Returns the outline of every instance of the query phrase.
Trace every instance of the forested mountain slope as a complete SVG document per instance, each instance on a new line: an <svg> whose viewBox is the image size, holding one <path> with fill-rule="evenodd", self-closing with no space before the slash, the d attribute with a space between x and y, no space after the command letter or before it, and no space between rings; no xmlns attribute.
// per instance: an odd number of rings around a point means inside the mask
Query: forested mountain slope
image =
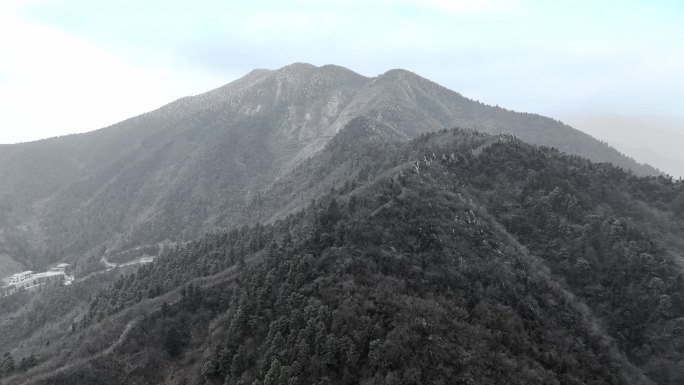
<svg viewBox="0 0 684 385"><path fill-rule="evenodd" d="M356 119L319 153L297 167L334 188L303 210L275 222L211 234L165 255L95 295L76 315L74 324L62 336L12 350L15 359L34 356L22 368L6 372L6 384L160 384L440 384L678 384L684 381L684 279L681 263L683 249L677 242L684 233L684 185L664 177L638 178L609 164L598 164L551 149L531 146L510 135L491 136L467 130L447 130L404 141L393 135L393 129L368 119ZM273 188L296 192L296 187L275 184ZM266 206L274 198L266 192L261 201ZM339 155L350 162L330 165Z"/></svg>
<svg viewBox="0 0 684 385"><path fill-rule="evenodd" d="M22 144L0 146L0 253L6 253L29 268L39 269L55 261L79 262L78 271L89 272L104 253L114 253L167 240L186 241L217 228L226 228L252 218L241 215L277 182L283 181L305 160L322 149L347 123L361 115L390 127L397 139L408 139L428 131L459 126L497 134L501 132L513 133L533 143L555 146L565 152L582 155L596 161L608 161L639 174L655 175L658 171L635 162L596 140L559 122L536 115L519 113L480 104L405 70L393 70L374 78L367 78L342 67L329 65L320 67L299 63L276 70L256 70L230 84L201 95L181 99L157 110L94 132ZM274 219L288 213L279 211L270 214Z"/></svg>

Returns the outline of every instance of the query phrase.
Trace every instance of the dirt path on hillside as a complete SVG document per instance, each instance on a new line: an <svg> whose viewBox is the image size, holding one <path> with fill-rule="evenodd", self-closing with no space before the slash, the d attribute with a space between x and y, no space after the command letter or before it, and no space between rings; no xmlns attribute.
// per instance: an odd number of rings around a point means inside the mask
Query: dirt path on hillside
<svg viewBox="0 0 684 385"><path fill-rule="evenodd" d="M21 380L13 376L6 379L6 383L27 385L34 384L46 380L59 374L66 373L95 360L103 358L115 352L127 342L132 332L144 316L148 316L161 310L164 303L173 305L181 300L181 287L175 290L154 298L146 299L113 316L116 322L126 323L118 337L100 351L89 356L58 367L50 367L50 360L31 370L35 373L30 373L30 378ZM237 277L240 270L237 265L211 276L195 278L189 282L205 289L221 284L228 284L233 282ZM249 265L259 264L264 258L260 253L245 261ZM91 327L102 327L100 323L89 326ZM59 356L53 359L58 360Z"/></svg>

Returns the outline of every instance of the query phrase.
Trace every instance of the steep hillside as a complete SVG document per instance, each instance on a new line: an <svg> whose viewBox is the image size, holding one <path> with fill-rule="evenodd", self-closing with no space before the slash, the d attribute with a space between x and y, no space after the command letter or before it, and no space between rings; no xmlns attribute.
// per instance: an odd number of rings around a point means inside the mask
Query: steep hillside
<svg viewBox="0 0 684 385"><path fill-rule="evenodd" d="M298 213L268 225L257 225L216 233L166 253L156 261L97 293L87 306L77 308L67 329L33 333L34 343L15 344L11 357L25 365L6 373L3 383L12 384L206 384L406 383L519 384L677 384L684 381L684 278L681 265L684 248L676 242L684 233L684 184L662 177L638 178L608 164L597 164L547 148L531 146L510 135L490 136L467 130L446 130L404 142L391 127L366 119L356 119L320 152L299 166L300 172L319 176L326 186L336 187ZM296 191L296 187L274 185L275 190ZM349 163L333 164L337 159L349 159ZM264 204L275 198L265 193Z"/></svg>
<svg viewBox="0 0 684 385"><path fill-rule="evenodd" d="M344 105L364 82L364 78L345 69L331 66L321 68L300 64L273 71L255 71L229 85L196 97L182 99L158 110L92 133L7 147L0 158L0 194L4 195L3 208L6 212L3 227L8 239L1 245L9 254L32 265L58 260L75 260L89 253L98 259L103 247L116 250L135 245L153 243L167 238L190 239L221 224L222 218L230 217L257 191L262 189L299 157L307 144L320 138L321 125L334 118L338 104Z"/></svg>
<svg viewBox="0 0 684 385"><path fill-rule="evenodd" d="M201 95L181 99L157 110L94 132L24 144L0 147L0 252L8 254L30 268L37 269L56 261L78 262L77 272L84 274L96 268L101 255L156 244L165 240L188 241L210 230L229 227L255 218L243 215L275 184L286 181L302 162L318 152L348 123L359 116L365 116L389 128L397 139L413 138L427 131L458 126L494 133L509 132L533 143L555 146L565 152L583 155L595 161L609 161L638 174L655 174L656 170L639 165L589 136L548 118L482 105L407 71L393 70L374 78L367 78L341 67L329 65L320 67L299 63L276 70L256 70L230 84ZM270 217L277 218L306 204L305 198L289 204L287 209L269 213Z"/></svg>
<svg viewBox="0 0 684 385"><path fill-rule="evenodd" d="M515 112L499 107L492 107L466 98L457 93L408 71L395 69L370 80L351 104L348 110L364 113L415 137L429 127L433 130L445 128L461 127L494 134L506 133L513 134L525 141L534 144L555 147L566 153L580 155L596 162L610 162L627 170L631 170L638 175L657 175L658 171L647 165L640 164L590 136L556 120L534 114Z"/></svg>

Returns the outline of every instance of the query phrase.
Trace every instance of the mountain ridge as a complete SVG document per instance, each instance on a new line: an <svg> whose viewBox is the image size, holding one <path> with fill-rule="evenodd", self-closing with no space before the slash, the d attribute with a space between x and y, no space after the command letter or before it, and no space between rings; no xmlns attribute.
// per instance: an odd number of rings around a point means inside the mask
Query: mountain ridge
<svg viewBox="0 0 684 385"><path fill-rule="evenodd" d="M0 252L5 251L26 265L35 266L63 259L97 264L102 250L137 246L142 242L159 242L169 237L179 240L193 239L205 232L242 221L241 210L271 186L274 181L285 178L303 162L318 152L353 119L364 116L392 129L407 139L431 131L458 126L492 133L507 132L537 144L561 146L561 150L582 155L583 150L596 160L616 160L648 174L656 174L654 170L640 168L608 147L569 127L541 116L511 112L501 108L485 106L408 71L393 69L373 78L367 78L343 67L332 65L318 67L302 62L275 70L256 70L233 82L202 94L180 99L158 109L93 132L10 146L0 156L0 209L4 221L0 236Z"/></svg>
<svg viewBox="0 0 684 385"><path fill-rule="evenodd" d="M337 383L419 384L449 379L458 383L565 384L674 384L684 378L679 363L683 354L684 278L674 255L664 248L666 238L679 236L684 230L684 185L661 176L639 178L609 164L599 164L549 148L532 146L511 135L489 135L465 129L441 130L406 141L398 137L374 141L373 132L393 133L392 129L368 117L352 120L322 151L301 164L288 182L304 190L320 188L289 215L268 222L211 233L181 247L166 250L157 261L121 278L94 296L77 286L59 289L69 293L81 291L86 303L57 321L51 327L32 329L33 344L18 345L22 339L12 340L14 357L39 357L4 380L7 384L102 383L238 384ZM40 307L0 326L0 338L26 320L39 319ZM320 183L315 176L336 181Z"/></svg>

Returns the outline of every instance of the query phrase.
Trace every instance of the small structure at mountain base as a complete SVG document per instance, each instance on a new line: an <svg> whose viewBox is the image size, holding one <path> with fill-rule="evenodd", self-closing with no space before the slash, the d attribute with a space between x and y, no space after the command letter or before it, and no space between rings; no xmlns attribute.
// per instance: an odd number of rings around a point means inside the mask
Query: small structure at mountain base
<svg viewBox="0 0 684 385"><path fill-rule="evenodd" d="M26 280L30 279L33 275L33 271L24 271L24 272L13 274L10 280L10 283L17 283Z"/></svg>
<svg viewBox="0 0 684 385"><path fill-rule="evenodd" d="M57 272L64 272L68 269L70 265L66 263L61 263L56 266L51 268L50 271Z"/></svg>

